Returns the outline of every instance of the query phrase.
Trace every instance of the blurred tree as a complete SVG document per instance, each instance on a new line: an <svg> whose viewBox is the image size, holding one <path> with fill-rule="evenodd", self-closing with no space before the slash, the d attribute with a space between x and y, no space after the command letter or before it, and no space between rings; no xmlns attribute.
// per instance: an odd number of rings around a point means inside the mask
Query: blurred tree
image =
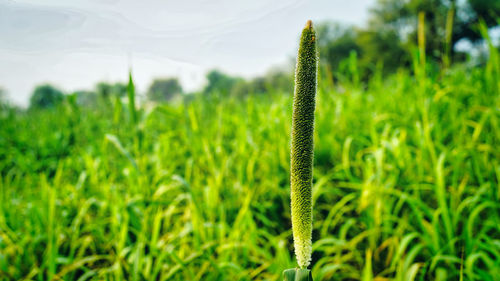
<svg viewBox="0 0 500 281"><path fill-rule="evenodd" d="M4 88L0 87L0 104L2 104L6 102L6 90Z"/></svg>
<svg viewBox="0 0 500 281"><path fill-rule="evenodd" d="M250 94L251 92L251 82L241 79L236 82L229 91L231 96L244 97Z"/></svg>
<svg viewBox="0 0 500 281"><path fill-rule="evenodd" d="M433 58L438 59L445 49L447 37L447 28L451 28L451 36L448 40L451 47L449 52L454 53L453 47L455 43L462 39L467 39L473 42L482 38L477 28L477 23L483 18L489 27L497 26L500 15L500 0L468 0L464 1L450 0L378 0L377 5L371 11L371 18L369 22L370 29L373 31L381 30L393 32L398 35L400 41L406 43L406 45L415 45L417 40L417 17L420 12L425 13L425 27L426 53Z"/></svg>
<svg viewBox="0 0 500 281"><path fill-rule="evenodd" d="M113 84L106 82L99 82L96 86L96 93L99 97L107 99L113 96L115 96L122 97L126 95L127 91L127 85L123 83L119 82Z"/></svg>
<svg viewBox="0 0 500 281"><path fill-rule="evenodd" d="M269 88L267 84L267 76L261 77L256 77L247 81L247 80L240 79L231 87L230 94L233 96L244 97L250 94L261 94L268 93L273 90Z"/></svg>
<svg viewBox="0 0 500 281"><path fill-rule="evenodd" d="M111 95L111 88L112 88L111 84L110 84L106 82L99 82L96 86L96 92L100 97L107 98Z"/></svg>
<svg viewBox="0 0 500 281"><path fill-rule="evenodd" d="M359 54L361 53L361 48L356 41L357 35L356 29L352 26L347 26L336 23L328 22L317 24L316 28L318 40L318 49L320 56L320 63L327 64L336 71L341 61L349 56L353 50Z"/></svg>
<svg viewBox="0 0 500 281"><path fill-rule="evenodd" d="M112 95L114 95L120 97L124 97L127 93L127 84L121 82L117 82L112 86L111 91Z"/></svg>
<svg viewBox="0 0 500 281"><path fill-rule="evenodd" d="M500 25L500 0L467 0L464 5L462 5L458 12L459 23L454 27L455 31L453 34L455 42L463 38L467 38L473 42L475 42L482 38L477 25L482 18L488 27L492 27Z"/></svg>
<svg viewBox="0 0 500 281"><path fill-rule="evenodd" d="M48 84L44 84L36 87L30 99L30 108L48 108L53 107L60 103L64 100L64 96L63 92L56 88Z"/></svg>
<svg viewBox="0 0 500 281"><path fill-rule="evenodd" d="M78 90L80 91L76 91L73 93L75 97L76 101L75 101L77 105L84 106L95 106L97 103L97 96L96 92L85 90Z"/></svg>
<svg viewBox="0 0 500 281"><path fill-rule="evenodd" d="M226 74L218 70L213 70L208 73L206 77L208 82L204 89L203 93L213 93L217 92L223 94L230 94L234 86L238 83L241 85L243 79L238 77L233 77Z"/></svg>
<svg viewBox="0 0 500 281"><path fill-rule="evenodd" d="M272 69L266 73L265 78L265 84L266 88L269 92L273 92L280 91L289 93L293 91L293 82L294 76L293 71L290 71L282 69L276 69Z"/></svg>
<svg viewBox="0 0 500 281"><path fill-rule="evenodd" d="M375 7L371 9L371 15L366 28L357 28L329 22L319 24L317 28L320 63L324 64L335 73L339 73L341 65L346 66L350 62L340 63L344 60L349 60L355 52L360 79L365 79L377 69L387 73L394 72L397 68L409 66L411 59L411 48L417 44L418 13L423 12L425 16L425 43L427 57L436 62L441 61L448 65L452 56L457 60L465 58L464 54L456 52L453 47L458 41L465 39L475 42L481 38L477 25L480 19L484 19L488 27L498 26L500 14L500 0L467 0L463 1L451 0L378 0Z"/></svg>
<svg viewBox="0 0 500 281"><path fill-rule="evenodd" d="M318 45L320 57L320 63L327 65L337 74L346 70L354 72L344 68L349 65L349 61L355 55L357 59L356 67L361 79L365 79L373 72L377 65L382 66L385 72L391 72L395 70L399 67L408 65L409 60L408 55L398 35L394 30L388 29L362 29L351 26L346 26L336 23L327 22L317 25L318 39Z"/></svg>
<svg viewBox="0 0 500 281"><path fill-rule="evenodd" d="M397 68L407 66L409 65L410 61L408 54L403 44L395 31L390 29L377 31L368 29L358 31L356 42L361 49L361 53L359 57L359 65L364 79L367 75L372 74L377 66L381 66L384 73L394 72Z"/></svg>
<svg viewBox="0 0 500 281"><path fill-rule="evenodd" d="M426 49L428 54L438 58L443 50L442 46L445 36L446 18L449 10L453 8L454 1L434 0L379 0L376 6L371 11L371 17L369 21L370 32L383 30L395 34L398 41L408 46L411 44L416 45L418 16L419 12L425 13L425 27Z"/></svg>
<svg viewBox="0 0 500 281"><path fill-rule="evenodd" d="M249 84L250 88L249 92L251 93L258 94L262 94L268 92L269 89L268 88L267 83L265 75L264 77L256 77L252 79L251 79Z"/></svg>
<svg viewBox="0 0 500 281"><path fill-rule="evenodd" d="M265 75L252 78L253 79L246 80L242 78L228 76L219 72L211 76L212 80L212 84L209 83L207 87L212 86L209 88L219 92L227 93L232 96L240 97L244 97L250 94L268 94L276 92L291 92L293 88L293 74L278 68L274 68L267 72ZM205 93L212 90L205 89Z"/></svg>
<svg viewBox="0 0 500 281"><path fill-rule="evenodd" d="M468 0L469 5L474 14L473 16L469 18L470 21L477 22L479 18L483 18L488 26L494 26L499 25L498 21L500 16L500 0Z"/></svg>
<svg viewBox="0 0 500 281"><path fill-rule="evenodd" d="M7 95L6 90L4 88L0 87L0 110L2 110L8 108L9 108L9 106L6 95Z"/></svg>
<svg viewBox="0 0 500 281"><path fill-rule="evenodd" d="M147 95L150 100L158 102L164 102L170 100L177 95L182 94L182 88L177 78L168 78L164 79L155 79L150 86Z"/></svg>

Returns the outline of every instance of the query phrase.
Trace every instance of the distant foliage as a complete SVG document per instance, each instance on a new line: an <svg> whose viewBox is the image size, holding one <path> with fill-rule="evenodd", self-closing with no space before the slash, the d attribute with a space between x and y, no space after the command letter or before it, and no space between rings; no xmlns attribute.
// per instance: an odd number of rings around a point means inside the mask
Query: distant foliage
<svg viewBox="0 0 500 281"><path fill-rule="evenodd" d="M64 100L64 95L62 91L48 84L44 84L36 87L30 99L30 108L50 108L55 106L60 103Z"/></svg>
<svg viewBox="0 0 500 281"><path fill-rule="evenodd" d="M401 68L409 67L412 59L417 40L418 13L424 13L425 51L427 59L435 64L442 64L447 65L451 62L464 61L466 55L453 48L459 40L468 40L473 43L479 42L482 38L477 25L482 19L488 28L499 26L500 8L500 0L469 0L465 1L443 0L379 0L371 10L367 27L344 26L337 23L327 22L318 25L318 44L322 63L331 69L335 73L341 72L341 62L348 58L354 51L357 55L361 79L365 80L378 70L382 70L384 74L392 73Z"/></svg>
<svg viewBox="0 0 500 281"><path fill-rule="evenodd" d="M207 84L204 89L203 93L212 93L229 94L234 87L239 83L241 88L241 83L245 82L242 78L230 76L218 70L212 70L206 76Z"/></svg>
<svg viewBox="0 0 500 281"><path fill-rule="evenodd" d="M7 100L6 94L6 90L4 88L0 87L0 114L3 109L11 108Z"/></svg>
<svg viewBox="0 0 500 281"><path fill-rule="evenodd" d="M5 100L6 98L6 93L5 88L4 90L1 86L0 88L0 104L2 104L6 102Z"/></svg>
<svg viewBox="0 0 500 281"><path fill-rule="evenodd" d="M124 83L118 82L113 84L106 82L100 82L96 85L95 90L97 95L102 98L106 98L106 99L114 96L123 97L126 95L127 91L127 85Z"/></svg>
<svg viewBox="0 0 500 281"><path fill-rule="evenodd" d="M356 29L352 26L340 25L342 24L328 22L324 22L316 27L318 38L317 42L322 63L328 64L336 68L340 63L343 60L349 56L350 52L354 51L361 54L361 48L356 41L357 33Z"/></svg>
<svg viewBox="0 0 500 281"><path fill-rule="evenodd" d="M81 90L73 92L76 100L75 99L76 104L82 106L95 106L97 103L98 99L98 95L93 91Z"/></svg>
<svg viewBox="0 0 500 281"><path fill-rule="evenodd" d="M206 94L216 94L216 93L229 96L240 97L245 97L252 94L267 94L273 92L285 92L292 93L293 77L292 72L288 72L281 69L273 69L262 76L255 77L250 79L246 79L239 77L231 76L217 70L213 70L207 74L207 84L203 91Z"/></svg>
<svg viewBox="0 0 500 281"><path fill-rule="evenodd" d="M177 78L167 78L165 79L158 79L154 80L148 90L147 95L148 99L153 101L160 102L164 102L172 100L176 96L177 96L183 93L182 87Z"/></svg>
<svg viewBox="0 0 500 281"><path fill-rule="evenodd" d="M472 41L478 40L482 38L477 27L477 25L482 18L490 28L499 24L497 19L500 15L500 0L468 0L464 1L448 0L411 0L407 1L393 0L379 0L372 12L370 23L370 28L374 30L380 28L387 30L393 30L399 33L402 40L406 37L407 42L416 42L416 22L418 13L425 12L426 30L426 39L429 53L437 57L442 51L446 33L447 21L448 16L453 17L452 26L452 45L462 39L468 39Z"/></svg>

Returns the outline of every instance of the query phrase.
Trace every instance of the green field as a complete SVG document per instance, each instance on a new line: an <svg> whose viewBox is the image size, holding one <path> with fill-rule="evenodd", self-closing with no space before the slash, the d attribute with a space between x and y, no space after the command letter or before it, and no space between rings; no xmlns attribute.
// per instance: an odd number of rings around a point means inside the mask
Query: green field
<svg viewBox="0 0 500 281"><path fill-rule="evenodd" d="M194 95L179 104L129 107L126 99L113 101L95 108L79 107L70 97L56 109L23 111L4 107L0 112L0 280L280 280L282 270L295 267L290 218L289 165L292 94L276 91L244 98L226 97L217 93ZM365 84L348 75L334 82L321 71L316 112L314 185L313 190L314 216L312 273L316 280L500 280L500 69L495 51L487 64L476 67L457 66L440 72L417 65L413 71L401 71L387 78L375 75Z"/></svg>

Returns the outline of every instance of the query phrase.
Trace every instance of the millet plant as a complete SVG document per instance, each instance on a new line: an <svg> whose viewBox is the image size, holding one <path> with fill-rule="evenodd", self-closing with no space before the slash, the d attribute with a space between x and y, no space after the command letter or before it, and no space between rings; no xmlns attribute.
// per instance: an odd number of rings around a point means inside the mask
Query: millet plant
<svg viewBox="0 0 500 281"><path fill-rule="evenodd" d="M312 184L313 150L314 117L317 80L317 63L316 36L310 19L302 32L298 51L295 78L295 85L293 105L291 144L291 216L295 253L299 268L284 270L284 280L312 280L311 272L307 268L311 262L312 244Z"/></svg>

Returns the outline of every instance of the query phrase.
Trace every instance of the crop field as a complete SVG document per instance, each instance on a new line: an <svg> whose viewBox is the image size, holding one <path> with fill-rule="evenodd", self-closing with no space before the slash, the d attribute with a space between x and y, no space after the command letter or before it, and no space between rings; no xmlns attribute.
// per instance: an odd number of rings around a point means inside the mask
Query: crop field
<svg viewBox="0 0 500 281"><path fill-rule="evenodd" d="M128 97L92 108L81 107L70 97L54 109L20 111L6 107L0 110L0 280L281 280L282 270L296 266L290 219L290 148L292 93L276 91L244 98L226 97L217 92L190 96L177 104L130 106L135 94L130 84ZM471 68L461 64L439 71L416 64L413 70L402 71L383 79L377 73L365 83L360 83L354 74L333 82L324 69L320 70L316 108L313 185L313 237L312 272L315 280L500 280L500 71L497 52L493 52L485 65Z"/></svg>

